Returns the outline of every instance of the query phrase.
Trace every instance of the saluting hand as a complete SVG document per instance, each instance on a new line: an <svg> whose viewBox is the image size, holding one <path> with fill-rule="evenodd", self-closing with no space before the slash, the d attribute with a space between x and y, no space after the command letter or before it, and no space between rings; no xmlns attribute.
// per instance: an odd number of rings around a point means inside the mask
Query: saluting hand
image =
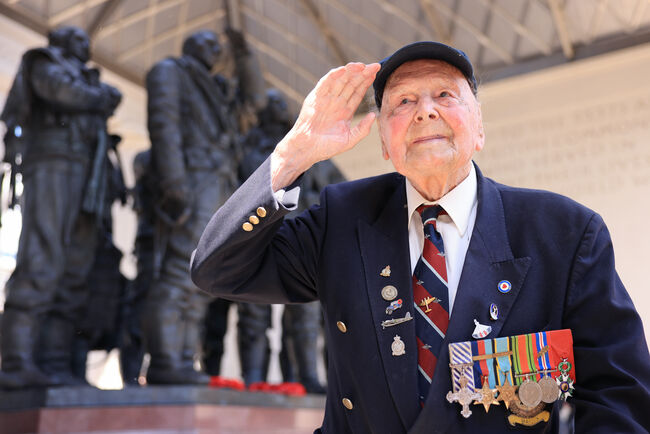
<svg viewBox="0 0 650 434"><path fill-rule="evenodd" d="M271 166L273 191L276 191L290 184L314 164L332 157L350 149L369 134L375 114L369 112L356 126L352 125L353 116L380 68L379 64L350 63L344 66L333 69L320 79L316 86L306 97L297 120L290 131L277 145L272 155Z"/></svg>

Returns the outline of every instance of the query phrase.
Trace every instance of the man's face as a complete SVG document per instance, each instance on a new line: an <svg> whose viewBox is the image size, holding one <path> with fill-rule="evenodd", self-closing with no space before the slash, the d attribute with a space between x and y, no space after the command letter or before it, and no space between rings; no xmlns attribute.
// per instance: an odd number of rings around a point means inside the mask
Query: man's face
<svg viewBox="0 0 650 434"><path fill-rule="evenodd" d="M82 30L78 29L71 33L71 34L67 44L68 54L78 59L85 64L89 60L90 56L90 49L89 40L86 34Z"/></svg>
<svg viewBox="0 0 650 434"><path fill-rule="evenodd" d="M221 49L217 36L212 32L204 31L197 34L197 39L196 52L191 54L209 69L210 69L216 64L220 57Z"/></svg>
<svg viewBox="0 0 650 434"><path fill-rule="evenodd" d="M384 158L391 160L396 170L411 180L457 177L460 182L468 172L473 153L482 149L484 142L480 105L473 94L466 79L459 70L445 62L427 59L421 59L402 64L390 77L385 87L378 122Z"/></svg>

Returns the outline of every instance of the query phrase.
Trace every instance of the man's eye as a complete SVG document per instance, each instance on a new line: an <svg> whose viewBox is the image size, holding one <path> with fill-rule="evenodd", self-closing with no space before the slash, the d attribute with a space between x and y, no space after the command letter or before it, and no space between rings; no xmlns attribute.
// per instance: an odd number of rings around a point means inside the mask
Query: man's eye
<svg viewBox="0 0 650 434"><path fill-rule="evenodd" d="M445 91L442 91L439 96L442 97L450 97L452 96L449 92Z"/></svg>
<svg viewBox="0 0 650 434"><path fill-rule="evenodd" d="M404 105L402 104L408 104L409 102L408 98L403 98L400 103L400 104Z"/></svg>

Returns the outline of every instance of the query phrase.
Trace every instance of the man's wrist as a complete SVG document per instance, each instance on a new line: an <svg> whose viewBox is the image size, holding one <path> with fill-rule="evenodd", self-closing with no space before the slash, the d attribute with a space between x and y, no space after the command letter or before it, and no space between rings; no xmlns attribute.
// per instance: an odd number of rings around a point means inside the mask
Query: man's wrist
<svg viewBox="0 0 650 434"><path fill-rule="evenodd" d="M292 184L303 173L310 168L312 164L301 160L303 156L299 151L286 151L292 148L288 144L289 138L285 137L276 147L271 156L271 184L273 193Z"/></svg>

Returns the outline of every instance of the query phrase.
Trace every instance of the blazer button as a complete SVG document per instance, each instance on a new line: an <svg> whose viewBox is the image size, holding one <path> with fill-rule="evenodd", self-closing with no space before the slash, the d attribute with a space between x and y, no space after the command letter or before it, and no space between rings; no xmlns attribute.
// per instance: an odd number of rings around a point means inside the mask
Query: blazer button
<svg viewBox="0 0 650 434"><path fill-rule="evenodd" d="M249 232L253 230L253 225L251 223L247 222L245 222L244 224L243 222L242 229L245 231Z"/></svg>
<svg viewBox="0 0 650 434"><path fill-rule="evenodd" d="M256 211L257 215L260 217L264 218L267 214L267 212L265 208L263 207L258 207Z"/></svg>
<svg viewBox="0 0 650 434"><path fill-rule="evenodd" d="M337 321L337 326L340 331L340 332L345 333L347 332L347 328L345 324L341 321Z"/></svg>
<svg viewBox="0 0 650 434"><path fill-rule="evenodd" d="M343 398L342 401L343 404L346 409L351 410L353 409L353 404L351 400L347 398Z"/></svg>
<svg viewBox="0 0 650 434"><path fill-rule="evenodd" d="M259 224L260 221L258 217L253 215L249 217L249 222L255 225L258 224Z"/></svg>

